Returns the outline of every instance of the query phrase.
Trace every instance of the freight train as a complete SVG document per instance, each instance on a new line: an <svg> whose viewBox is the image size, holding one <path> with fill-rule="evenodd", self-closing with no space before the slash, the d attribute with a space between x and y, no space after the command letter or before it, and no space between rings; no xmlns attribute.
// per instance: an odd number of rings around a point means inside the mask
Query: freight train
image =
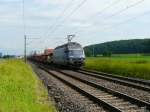
<svg viewBox="0 0 150 112"><path fill-rule="evenodd" d="M69 43L56 47L53 51L53 49L44 50L46 51L44 53L39 55L35 54L30 57L32 60L42 62L51 63L59 65L71 66L79 68L83 66L85 62L85 56L83 47L78 43L74 42L69 42Z"/></svg>

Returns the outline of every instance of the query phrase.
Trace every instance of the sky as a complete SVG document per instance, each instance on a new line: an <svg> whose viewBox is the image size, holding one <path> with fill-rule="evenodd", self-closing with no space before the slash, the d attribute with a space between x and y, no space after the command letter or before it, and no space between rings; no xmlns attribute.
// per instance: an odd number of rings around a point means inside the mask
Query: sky
<svg viewBox="0 0 150 112"><path fill-rule="evenodd" d="M78 42L83 46L111 41L115 40L136 39L150 38L150 0L24 0L24 17L23 14L23 0L0 0L0 52L3 52L5 54L13 54L22 55L24 51L24 34L28 35L27 36L27 52L29 53L35 50L41 52L47 48L54 48L58 46L67 42L67 35L73 34L77 35L71 40Z"/></svg>

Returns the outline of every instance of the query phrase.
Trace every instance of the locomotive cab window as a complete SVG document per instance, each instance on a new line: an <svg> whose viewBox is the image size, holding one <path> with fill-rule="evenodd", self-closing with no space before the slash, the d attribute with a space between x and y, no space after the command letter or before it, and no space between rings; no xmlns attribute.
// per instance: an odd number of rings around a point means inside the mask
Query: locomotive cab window
<svg viewBox="0 0 150 112"><path fill-rule="evenodd" d="M69 55L83 55L83 51L81 50L70 50L69 53Z"/></svg>

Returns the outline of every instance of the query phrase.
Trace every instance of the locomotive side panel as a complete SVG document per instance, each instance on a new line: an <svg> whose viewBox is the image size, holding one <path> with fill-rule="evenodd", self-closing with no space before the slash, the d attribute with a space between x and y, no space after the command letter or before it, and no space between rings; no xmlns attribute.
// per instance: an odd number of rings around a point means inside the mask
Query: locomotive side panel
<svg viewBox="0 0 150 112"><path fill-rule="evenodd" d="M74 66L79 67L84 65L84 60L85 58L84 51L81 45L77 43L73 42L69 43L68 43L64 45L58 47L54 50L53 55L53 62L57 64L65 65L70 66Z"/></svg>
<svg viewBox="0 0 150 112"><path fill-rule="evenodd" d="M67 56L66 49L68 49L64 46L65 47L61 47L54 50L53 55L53 63L60 64L62 65L67 64Z"/></svg>

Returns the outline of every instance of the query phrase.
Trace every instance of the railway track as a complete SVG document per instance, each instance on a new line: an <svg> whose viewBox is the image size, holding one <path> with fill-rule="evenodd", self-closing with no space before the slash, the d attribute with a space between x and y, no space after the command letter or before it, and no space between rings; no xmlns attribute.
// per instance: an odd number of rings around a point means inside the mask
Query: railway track
<svg viewBox="0 0 150 112"><path fill-rule="evenodd" d="M150 81L147 81L139 79L130 78L119 76L114 75L106 73L100 72L91 71L82 69L80 70L75 71L77 72L91 76L97 78L106 80L121 84L122 85L124 85L139 89L150 92Z"/></svg>
<svg viewBox="0 0 150 112"><path fill-rule="evenodd" d="M110 77L119 79L128 81L141 84L145 85L150 86L150 81L146 80L148 81L142 79L132 78L120 76L115 75L107 73L94 71L90 70L80 69L80 70L85 72L92 73L100 75L104 75Z"/></svg>
<svg viewBox="0 0 150 112"><path fill-rule="evenodd" d="M87 97L94 102L104 107L105 109L110 111L111 112L123 112L121 111L130 112L149 112L150 110L150 104L147 102L145 102L127 95L119 92L102 86L97 84L98 83L93 82L90 80L84 79L74 75L69 74L71 73L62 72L64 71L54 69L54 70L49 69L45 66L40 66L42 65L38 66L45 71L52 75L58 79L62 81L80 93Z"/></svg>

